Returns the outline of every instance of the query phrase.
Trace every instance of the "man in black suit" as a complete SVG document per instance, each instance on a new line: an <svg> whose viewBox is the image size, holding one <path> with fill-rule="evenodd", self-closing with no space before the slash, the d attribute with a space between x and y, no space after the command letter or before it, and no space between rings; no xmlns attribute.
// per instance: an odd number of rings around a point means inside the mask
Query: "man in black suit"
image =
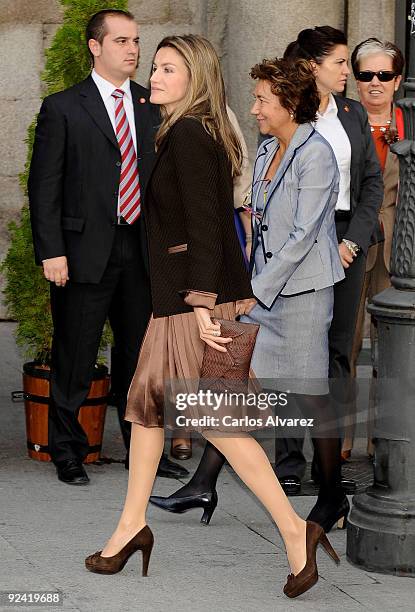
<svg viewBox="0 0 415 612"><path fill-rule="evenodd" d="M131 13L115 10L104 10L94 15L88 23L86 37L93 64L92 74L84 81L68 89L45 98L38 119L28 186L33 236L36 261L43 266L45 278L50 281L52 314L54 326L51 371L51 403L49 413L49 450L60 480L69 484L87 484L89 480L82 463L89 451L87 437L77 419L80 407L86 398L92 378L103 327L108 316L113 332L122 376L118 378L118 391L121 395L118 412L125 445L129 447L129 425L124 420L127 391L137 363L138 353L151 311L150 289L145 264L145 237L141 214L141 204L154 159L154 136L159 121L157 110L149 102L149 91L129 79L136 69L139 55L138 27ZM161 476L180 477L189 472L163 458L158 469Z"/></svg>

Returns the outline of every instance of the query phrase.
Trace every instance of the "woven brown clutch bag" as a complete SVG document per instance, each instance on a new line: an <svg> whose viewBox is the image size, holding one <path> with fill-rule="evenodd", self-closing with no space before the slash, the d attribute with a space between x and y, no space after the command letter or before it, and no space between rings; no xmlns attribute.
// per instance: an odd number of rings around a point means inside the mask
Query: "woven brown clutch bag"
<svg viewBox="0 0 415 612"><path fill-rule="evenodd" d="M259 325L221 319L214 320L221 325L221 336L225 338L231 337L233 339L231 343L225 345L228 352L221 352L206 344L202 363L200 388L207 388L222 389L228 387L227 381L239 381L242 383L247 383L249 377L250 365L256 339L259 329Z"/></svg>

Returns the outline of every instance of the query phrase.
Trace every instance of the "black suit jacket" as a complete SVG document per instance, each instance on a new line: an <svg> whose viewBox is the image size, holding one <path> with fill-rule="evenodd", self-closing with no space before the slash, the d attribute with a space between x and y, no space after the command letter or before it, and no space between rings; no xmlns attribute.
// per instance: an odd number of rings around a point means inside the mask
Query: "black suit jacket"
<svg viewBox="0 0 415 612"><path fill-rule="evenodd" d="M65 255L68 259L69 275L72 281L94 283L100 282L110 255L114 237L121 164L121 154L111 122L98 89L91 76L84 81L66 90L47 97L43 101L38 118L28 184L28 189L35 255L38 265L45 259ZM142 200L155 158L154 137L159 122L157 109L149 103L149 91L135 82L131 82L137 138L137 156ZM142 223L139 219L134 225L138 241L142 233Z"/></svg>
<svg viewBox="0 0 415 612"><path fill-rule="evenodd" d="M235 228L233 201L233 184L230 165L223 147L209 135L198 120L193 118L183 118L175 123L164 139L157 153L157 157L147 190L144 205L144 218L147 228L153 310L153 316L158 317L190 312L194 309L185 303L184 298L188 291L204 292L217 294L216 304L234 301L252 296L250 281Z"/></svg>
<svg viewBox="0 0 415 612"><path fill-rule="evenodd" d="M352 216L345 237L359 245L366 255L370 245L383 240L383 235L379 224L378 215L383 199L383 178L372 137L366 111L360 103L354 100L334 95L338 110L338 117L349 138L351 146L351 181L350 185L351 209Z"/></svg>

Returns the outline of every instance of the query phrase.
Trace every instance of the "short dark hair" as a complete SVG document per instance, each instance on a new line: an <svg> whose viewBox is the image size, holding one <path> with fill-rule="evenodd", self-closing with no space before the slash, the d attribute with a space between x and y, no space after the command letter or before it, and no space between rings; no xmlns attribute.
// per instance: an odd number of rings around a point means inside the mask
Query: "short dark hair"
<svg viewBox="0 0 415 612"><path fill-rule="evenodd" d="M395 75L402 75L405 61L401 50L394 44L388 41L383 42L373 36L363 41L356 46L351 56L351 61L354 75L356 76L359 69L359 63L361 58L378 53L382 53L392 58L392 67Z"/></svg>
<svg viewBox="0 0 415 612"><path fill-rule="evenodd" d="M262 63L257 64L251 69L250 76L254 79L266 81L270 83L272 93L278 97L281 105L288 111L293 114L295 122L299 124L315 121L318 108L320 103L320 99L315 80L313 69L309 61L300 59L300 60L291 61L281 58L276 58L272 60L263 59Z"/></svg>
<svg viewBox="0 0 415 612"><path fill-rule="evenodd" d="M289 60L302 59L312 60L319 64L323 61L326 56L330 54L336 45L347 45L347 38L343 32L330 26L318 26L302 30L298 35L296 40L290 43L287 47L284 53L284 58Z"/></svg>
<svg viewBox="0 0 415 612"><path fill-rule="evenodd" d="M104 9L92 15L87 24L85 33L88 50L94 64L94 56L89 48L89 40L93 39L102 44L104 38L107 32L106 23L106 18L112 16L120 16L132 21L136 20L134 16L131 12L118 9Z"/></svg>

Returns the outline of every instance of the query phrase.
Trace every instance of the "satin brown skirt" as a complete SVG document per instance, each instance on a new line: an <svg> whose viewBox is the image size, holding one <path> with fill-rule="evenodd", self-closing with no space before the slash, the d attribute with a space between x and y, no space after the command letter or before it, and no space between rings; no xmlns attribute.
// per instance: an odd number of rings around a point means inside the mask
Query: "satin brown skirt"
<svg viewBox="0 0 415 612"><path fill-rule="evenodd" d="M166 317L156 318L151 317L142 345L136 370L129 390L125 420L147 427L163 427L166 389L166 381L178 381L181 391L185 389L187 393L196 393L200 376L205 344L200 338L198 327L194 313L190 312ZM213 317L221 319L235 320L235 302L217 305L214 310Z"/></svg>

